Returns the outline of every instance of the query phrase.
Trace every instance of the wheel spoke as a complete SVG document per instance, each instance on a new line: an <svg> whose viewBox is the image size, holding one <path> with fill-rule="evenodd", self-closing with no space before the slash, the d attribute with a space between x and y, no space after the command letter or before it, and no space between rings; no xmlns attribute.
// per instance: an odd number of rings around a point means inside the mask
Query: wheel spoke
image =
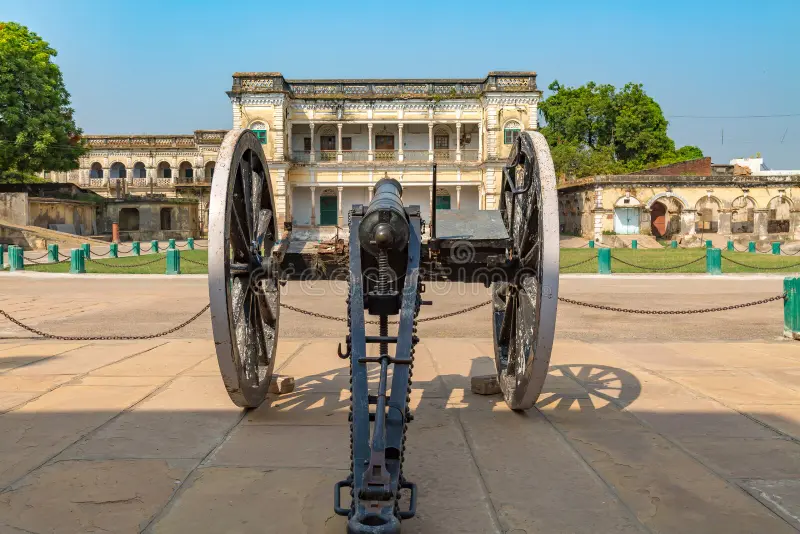
<svg viewBox="0 0 800 534"><path fill-rule="evenodd" d="M252 178L252 165L250 159L253 153L249 151L245 153L241 162L241 173L244 197L243 200L248 231L248 243L251 243L253 239L253 233L252 229L254 224L253 211Z"/></svg>

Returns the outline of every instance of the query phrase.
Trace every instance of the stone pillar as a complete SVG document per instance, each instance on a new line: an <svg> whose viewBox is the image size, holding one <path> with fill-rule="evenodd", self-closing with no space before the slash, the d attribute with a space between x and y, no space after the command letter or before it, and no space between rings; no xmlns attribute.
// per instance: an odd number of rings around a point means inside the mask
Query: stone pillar
<svg viewBox="0 0 800 534"><path fill-rule="evenodd" d="M456 161L461 161L461 126L462 126L461 122L457 122L456 125Z"/></svg>
<svg viewBox="0 0 800 534"><path fill-rule="evenodd" d="M337 161L341 163L343 159L342 150L342 131L343 125L340 121L337 125Z"/></svg>
<svg viewBox="0 0 800 534"><path fill-rule="evenodd" d="M103 172L102 185L107 186L105 185L109 185L110 172L110 168L108 167L103 167Z"/></svg>
<svg viewBox="0 0 800 534"><path fill-rule="evenodd" d="M722 235L729 236L732 234L731 230L732 210L729 208L724 208L719 210L719 218L718 233Z"/></svg>
<svg viewBox="0 0 800 534"><path fill-rule="evenodd" d="M398 126L399 135L398 152L398 161L402 162L404 160L403 141L403 123L399 123Z"/></svg>
<svg viewBox="0 0 800 534"><path fill-rule="evenodd" d="M433 144L433 133L434 125L433 121L428 123L429 129L429 150L428 158L429 162L434 160Z"/></svg>
<svg viewBox="0 0 800 534"><path fill-rule="evenodd" d="M372 185L371 185L367 187L368 194L368 198L367 203L371 202L373 194L373 190L374 186Z"/></svg>
<svg viewBox="0 0 800 534"><path fill-rule="evenodd" d="M483 157L483 123L479 121L478 126L478 161L482 161Z"/></svg>
<svg viewBox="0 0 800 534"><path fill-rule="evenodd" d="M315 152L314 131L315 125L313 122L309 124L310 130L310 162L314 163L316 158L315 156Z"/></svg>
<svg viewBox="0 0 800 534"><path fill-rule="evenodd" d="M310 187L311 197L311 209L310 222L311 226L316 226L316 208L315 189L317 189L313 186Z"/></svg>
<svg viewBox="0 0 800 534"><path fill-rule="evenodd" d="M456 187L456 209L460 211L460 202L461 190L461 186L459 185L457 186Z"/></svg>
<svg viewBox="0 0 800 534"><path fill-rule="evenodd" d="M799 239L797 235L800 235L800 209L791 208L790 211L790 235L789 239L795 240Z"/></svg>
<svg viewBox="0 0 800 534"><path fill-rule="evenodd" d="M754 237L761 239L766 239L768 236L768 219L769 209L764 208L754 210Z"/></svg>
<svg viewBox="0 0 800 534"><path fill-rule="evenodd" d="M373 161L374 157L373 142L374 142L373 135L373 124L368 122L368 161Z"/></svg>
<svg viewBox="0 0 800 534"><path fill-rule="evenodd" d="M681 226L680 233L683 235L696 235L696 209L683 209L681 213Z"/></svg>
<svg viewBox="0 0 800 534"><path fill-rule="evenodd" d="M337 223L339 227L343 227L343 211L342 200L343 186L337 186L337 208L338 210ZM340 130L341 132L341 127Z"/></svg>
<svg viewBox="0 0 800 534"><path fill-rule="evenodd" d="M292 159L293 155L292 138L292 124L290 121L287 125L287 150L289 159Z"/></svg>

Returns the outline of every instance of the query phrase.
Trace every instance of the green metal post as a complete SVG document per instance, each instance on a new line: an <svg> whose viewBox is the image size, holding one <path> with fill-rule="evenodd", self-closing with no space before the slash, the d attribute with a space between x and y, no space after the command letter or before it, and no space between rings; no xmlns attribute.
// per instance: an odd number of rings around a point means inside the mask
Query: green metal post
<svg viewBox="0 0 800 534"><path fill-rule="evenodd" d="M721 250L717 248L707 248L706 260L707 274L714 275L718 275L722 274L721 263Z"/></svg>
<svg viewBox="0 0 800 534"><path fill-rule="evenodd" d="M166 250L166 275L176 275L180 274L180 250L176 248L170 248Z"/></svg>
<svg viewBox="0 0 800 534"><path fill-rule="evenodd" d="M713 248L713 245L712 240L706 240L706 248L709 249Z"/></svg>
<svg viewBox="0 0 800 534"><path fill-rule="evenodd" d="M677 240L672 240L671 243L671 248L676 249L678 248L678 244Z"/></svg>
<svg viewBox="0 0 800 534"><path fill-rule="evenodd" d="M140 251L140 242L138 241L133 241L132 244L132 255L135 256L139 256L141 252Z"/></svg>
<svg viewBox="0 0 800 534"><path fill-rule="evenodd" d="M81 245L81 248L84 254L85 259L88 260L90 259L91 250L90 249L90 245L91 244L85 243Z"/></svg>
<svg viewBox="0 0 800 534"><path fill-rule="evenodd" d="M190 236L187 240L187 246L189 250L194 250L194 239L191 237ZM594 243L593 242L590 242L590 248L593 248Z"/></svg>
<svg viewBox="0 0 800 534"><path fill-rule="evenodd" d="M635 250L636 249L638 249L638 241L635 239L634 238L631 242L631 248Z"/></svg>
<svg viewBox="0 0 800 534"><path fill-rule="evenodd" d="M116 243L110 243L109 257L114 258L118 258L118 244Z"/></svg>
<svg viewBox="0 0 800 534"><path fill-rule="evenodd" d="M800 278L796 277L785 277L783 286L786 297L784 300L784 327L783 336L796 340L800 339Z"/></svg>
<svg viewBox="0 0 800 534"><path fill-rule="evenodd" d="M781 243L779 242L773 242L772 245L772 254L775 255L780 255L780 251Z"/></svg>
<svg viewBox="0 0 800 534"><path fill-rule="evenodd" d="M611 265L611 248L602 248L598 250L598 274L612 274Z"/></svg>
<svg viewBox="0 0 800 534"><path fill-rule="evenodd" d="M9 252L10 271L24 270L24 249L18 246L14 246Z"/></svg>
<svg viewBox="0 0 800 534"><path fill-rule="evenodd" d="M589 242L588 240L588 246L590 249L594 249L595 248L595 244L594 240L590 240ZM191 247L193 250L193 241L190 237L190 239L192 242L192 247Z"/></svg>
<svg viewBox="0 0 800 534"><path fill-rule="evenodd" d="M58 244L48 244L48 261L56 264L59 260L59 249Z"/></svg>
<svg viewBox="0 0 800 534"><path fill-rule="evenodd" d="M757 252L756 251L756 245L754 241L750 241L748 244L748 252L753 253Z"/></svg>
<svg viewBox="0 0 800 534"><path fill-rule="evenodd" d="M159 244L157 240L151 240L151 252L154 253L158 253L159 249Z"/></svg>
<svg viewBox="0 0 800 534"><path fill-rule="evenodd" d="M175 239L169 239L168 242L168 248L171 249L175 249L176 247L176 243Z"/></svg>
<svg viewBox="0 0 800 534"><path fill-rule="evenodd" d="M728 240L727 243L727 250L730 251L735 251L734 243L732 240Z"/></svg>
<svg viewBox="0 0 800 534"><path fill-rule="evenodd" d="M80 274L85 273L85 257L83 249L71 249L70 262L70 274Z"/></svg>
<svg viewBox="0 0 800 534"><path fill-rule="evenodd" d="M4 261L5 250L5 246L4 244L0 244L0 269L3 269L5 264Z"/></svg>

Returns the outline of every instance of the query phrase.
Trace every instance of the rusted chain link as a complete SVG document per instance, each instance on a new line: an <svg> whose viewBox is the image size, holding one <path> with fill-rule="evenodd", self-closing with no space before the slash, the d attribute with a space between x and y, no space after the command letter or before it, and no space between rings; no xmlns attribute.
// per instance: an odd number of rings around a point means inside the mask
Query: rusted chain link
<svg viewBox="0 0 800 534"><path fill-rule="evenodd" d="M585 260L579 261L579 262L563 266L560 266L560 269L566 269L584 264L597 259L597 256L593 256Z"/></svg>
<svg viewBox="0 0 800 534"><path fill-rule="evenodd" d="M41 256L35 258L25 257L23 254L23 259L31 261L36 262L36 260L40 260L48 256L49 254L49 252L47 252Z"/></svg>
<svg viewBox="0 0 800 534"><path fill-rule="evenodd" d="M624 264L629 266L643 270L656 271L667 271L676 269L697 263L705 259L705 256L702 256L696 259L683 264L676 265L667 267L644 267L628 262L617 257L612 255L611 258Z"/></svg>
<svg viewBox="0 0 800 534"><path fill-rule="evenodd" d="M790 256L795 256L799 254L800 254L800 249L797 250L793 253L788 253L781 249L780 251L781 255Z"/></svg>
<svg viewBox="0 0 800 534"><path fill-rule="evenodd" d="M111 268L123 268L138 267L153 264L157 262L163 261L167 258L164 256L160 256L153 260L146 262L135 264L122 264L116 265L102 262L98 260L87 258L91 263L96 263L96 264Z"/></svg>
<svg viewBox="0 0 800 534"><path fill-rule="evenodd" d="M417 319L417 322L425 322L439 320L450 317L455 316L469 312L490 304L492 300L490 300L456 311L430 317ZM306 315L318 318L342 322L347 322L347 318L323 314L307 310L283 303L281 303L281 307ZM371 320L366 320L365 324L379 324L379 321ZM398 321L389 321L389 324L398 324Z"/></svg>
<svg viewBox="0 0 800 534"><path fill-rule="evenodd" d="M210 304L206 304L202 309L189 319L172 328L155 334L137 335L88 336L66 336L48 333L37 329L27 325L18 320L0 308L0 314L16 325L34 334L50 339L70 341L120 340L141 340L152 339L165 336L175 332L185 327L200 317L203 313L209 309Z"/></svg>
<svg viewBox="0 0 800 534"><path fill-rule="evenodd" d="M579 306L602 310L634 314L653 315L685 315L707 313L725 311L749 307L785 299L787 294L783 293L782 294L760 300L739 304L709 308L682 310L658 310L636 309L625 308L596 304L579 301L563 297L559 297L559 301Z"/></svg>
<svg viewBox="0 0 800 534"><path fill-rule="evenodd" d="M774 271L783 270L794 267L800 266L800 262L782 266L772 267L756 266L743 263L737 261L722 255L721 258L737 265L757 270L769 270Z"/></svg>
<svg viewBox="0 0 800 534"><path fill-rule="evenodd" d="M125 253L131 253L133 251L133 247L131 247L131 248L127 250L123 250L118 248L118 252Z"/></svg>
<svg viewBox="0 0 800 534"><path fill-rule="evenodd" d="M93 255L97 257L102 257L107 256L109 255L111 251L110 250L103 254L99 254L91 250L90 251L90 255Z"/></svg>
<svg viewBox="0 0 800 534"><path fill-rule="evenodd" d="M193 260L189 258L185 257L182 256L180 260L181 261L186 261L186 262L198 265L208 267L208 262L204 263L200 261Z"/></svg>

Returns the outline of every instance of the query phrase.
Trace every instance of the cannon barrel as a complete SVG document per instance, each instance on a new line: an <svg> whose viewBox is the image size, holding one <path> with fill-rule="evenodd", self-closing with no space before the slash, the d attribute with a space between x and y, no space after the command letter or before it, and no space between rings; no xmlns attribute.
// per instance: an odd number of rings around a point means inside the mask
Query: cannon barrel
<svg viewBox="0 0 800 534"><path fill-rule="evenodd" d="M384 178L375 183L373 197L365 212L364 216L359 227L359 239L362 247L372 256L378 256L380 249L398 251L402 251L407 248L410 234L408 217L402 204L402 186L397 180L390 178Z"/></svg>

